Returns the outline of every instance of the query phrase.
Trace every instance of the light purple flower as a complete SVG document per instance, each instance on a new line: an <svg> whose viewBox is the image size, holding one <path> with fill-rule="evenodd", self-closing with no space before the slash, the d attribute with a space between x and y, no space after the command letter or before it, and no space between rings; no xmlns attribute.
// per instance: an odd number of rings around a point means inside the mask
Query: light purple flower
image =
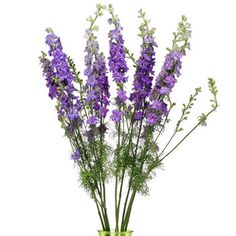
<svg viewBox="0 0 236 236"><path fill-rule="evenodd" d="M117 95L117 97L120 103L125 103L125 102L127 99L126 91L119 89L117 92L118 97Z"/></svg>
<svg viewBox="0 0 236 236"><path fill-rule="evenodd" d="M122 112L120 112L120 111L116 109L117 110L113 110L112 113L111 117L112 121L119 122L120 122L122 114Z"/></svg>
<svg viewBox="0 0 236 236"><path fill-rule="evenodd" d="M136 113L135 111L134 120L141 120L143 118L144 112L142 111L137 111Z"/></svg>
<svg viewBox="0 0 236 236"><path fill-rule="evenodd" d="M88 117L88 118L86 122L88 125L96 125L98 121L97 117L95 116L92 116Z"/></svg>
<svg viewBox="0 0 236 236"><path fill-rule="evenodd" d="M153 109L151 110L159 111L159 112L164 114L166 115L168 113L167 108L167 104L162 101L160 101L156 100L152 102L149 106L149 108Z"/></svg>
<svg viewBox="0 0 236 236"><path fill-rule="evenodd" d="M155 113L149 113L148 115L147 113L146 121L147 125L154 125L160 120L160 116Z"/></svg>
<svg viewBox="0 0 236 236"><path fill-rule="evenodd" d="M79 149L75 149L77 150L75 152L71 154L71 159L75 161L77 161L81 159L81 157Z"/></svg>

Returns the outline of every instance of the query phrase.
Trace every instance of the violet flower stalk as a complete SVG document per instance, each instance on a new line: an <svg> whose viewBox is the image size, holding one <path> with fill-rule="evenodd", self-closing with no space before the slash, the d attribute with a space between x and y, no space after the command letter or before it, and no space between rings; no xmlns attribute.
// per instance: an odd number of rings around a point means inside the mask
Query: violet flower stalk
<svg viewBox="0 0 236 236"><path fill-rule="evenodd" d="M168 49L169 53L166 55L165 59L164 64L159 74L156 79L154 87L150 94L150 100L153 102L149 106L148 112L149 116L154 116L158 117L155 119L147 119L147 125L154 125L161 122L163 116L168 116L167 105L164 101L165 96L169 96L169 95L177 81L176 77L179 77L182 64L181 60L184 55L186 55L186 49L190 49L189 39L191 36L190 25L187 21L187 18L183 16L182 20L179 24L177 33L174 33L174 37L171 49ZM154 105L159 103L159 106Z"/></svg>
<svg viewBox="0 0 236 236"><path fill-rule="evenodd" d="M99 120L100 128L104 125L104 120L106 116L108 111L107 107L109 104L109 99L110 95L109 92L109 88L105 58L103 54L99 52L99 45L94 34L93 23L90 27L86 32L87 44L85 51L88 53L85 57L85 62L86 68L84 73L87 77L86 84L84 88L87 92L87 97L86 102L89 108L90 107L89 111L91 116L86 119L96 118L95 117ZM99 126L98 129L99 131Z"/></svg>
<svg viewBox="0 0 236 236"><path fill-rule="evenodd" d="M47 82L47 86L49 89L49 95L51 99L56 98L58 101L58 119L62 121L67 118L69 122L75 122L78 124L80 124L81 119L79 115L81 108L81 104L79 98L74 94L75 90L74 84L75 78L73 75L68 63L68 59L66 55L63 51L61 43L60 38L55 35L51 29L47 29L48 34L46 38L46 43L50 49L48 53L52 58L52 60L47 59L46 54L42 53L40 60L44 73Z"/></svg>
<svg viewBox="0 0 236 236"><path fill-rule="evenodd" d="M133 87L133 91L131 94L130 99L134 104L135 110L136 112L141 111L143 112L146 108L149 102L145 99L148 97L152 87L152 83L154 74L155 56L155 50L154 50L157 45L155 41L154 36L155 28L149 29L149 20L145 19L145 14L141 9L139 17L143 20L143 22L140 27L140 35L142 39L142 43L141 48L142 48L140 57L137 62L136 67L136 71L134 77ZM137 114L136 119L137 120L141 119L143 116ZM137 113L138 114L142 113Z"/></svg>

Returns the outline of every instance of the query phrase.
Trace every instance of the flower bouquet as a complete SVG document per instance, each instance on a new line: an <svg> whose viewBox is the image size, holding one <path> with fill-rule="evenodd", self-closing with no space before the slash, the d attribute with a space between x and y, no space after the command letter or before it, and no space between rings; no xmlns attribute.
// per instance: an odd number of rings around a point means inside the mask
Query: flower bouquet
<svg viewBox="0 0 236 236"><path fill-rule="evenodd" d="M141 22L139 29L139 36L142 41L140 55L137 60L124 43L121 23L112 6L105 6L97 4L96 13L88 18L89 27L86 31L85 68L83 75L78 71L72 58L64 53L60 39L49 27L47 30L46 43L49 47L48 53L41 52L40 60L49 92L49 97L56 100L56 108L59 121L71 145L72 151L71 158L79 169L81 184L89 194L96 206L101 225L100 236L120 235L125 236L131 235L133 231L127 230L136 194L148 194L148 182L153 176L156 169L162 165L164 159L168 156L199 126L206 125L207 118L218 108L217 97L217 89L214 80L210 78L208 82L209 90L212 95L211 104L211 109L205 113L201 113L194 127L184 134L181 139L170 148L170 144L179 133L183 132L183 123L187 119L201 89L200 87L195 89L194 93L190 95L189 100L184 104L180 113L180 117L168 142L162 147L158 145L166 126L170 121L171 111L175 105L170 95L180 73L182 59L190 48L189 40L191 36L190 24L183 15L173 36L172 46L169 48L160 72L155 76L154 67L157 44L154 37L155 29L150 26L150 22L143 11L138 11ZM108 58L100 51L96 33L98 29L96 22L107 8L109 16L108 22L112 27L108 33L109 43L109 54ZM114 177L114 209L115 227L111 228L106 197L106 191L107 183ZM134 76L128 76L127 60L131 60L135 69ZM110 86L116 86L116 93L111 96L110 91ZM126 89L132 85L129 95ZM132 84L127 80L132 78Z"/></svg>

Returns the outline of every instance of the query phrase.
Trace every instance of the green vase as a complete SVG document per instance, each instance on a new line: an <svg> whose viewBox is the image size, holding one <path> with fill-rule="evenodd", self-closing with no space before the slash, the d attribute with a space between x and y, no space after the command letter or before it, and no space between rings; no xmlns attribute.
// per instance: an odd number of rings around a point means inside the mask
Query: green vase
<svg viewBox="0 0 236 236"><path fill-rule="evenodd" d="M99 236L132 236L132 232L134 231L117 232L113 231L112 231L98 231Z"/></svg>

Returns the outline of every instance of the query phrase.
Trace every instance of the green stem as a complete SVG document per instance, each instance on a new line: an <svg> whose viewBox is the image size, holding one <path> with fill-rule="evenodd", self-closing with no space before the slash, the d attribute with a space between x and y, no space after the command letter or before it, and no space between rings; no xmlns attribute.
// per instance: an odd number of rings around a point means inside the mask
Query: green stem
<svg viewBox="0 0 236 236"><path fill-rule="evenodd" d="M110 230L110 226L108 218L106 203L106 195L105 180L104 176L101 174L105 171L103 171L103 167L100 160L98 160L100 168L100 173L102 182L103 196L104 209L106 226L106 230L108 231ZM103 134L104 133L100 132L100 159L104 160L103 159ZM101 128L103 124L103 121L101 117L100 119L100 124Z"/></svg>
<svg viewBox="0 0 236 236"><path fill-rule="evenodd" d="M100 185L100 190L97 183L97 180L94 180L95 182L96 187L101 201L102 206L101 207L103 217L105 224L105 228L106 230L110 230L107 214L107 211L101 191L102 191L101 184ZM87 157L88 158L87 154L86 154L86 150L83 140L79 131L78 130L78 135L84 151ZM89 161L88 162L89 168L92 169L92 168ZM95 157L96 159L96 156L94 152ZM77 139L76 140L77 142Z"/></svg>
<svg viewBox="0 0 236 236"><path fill-rule="evenodd" d="M118 232L119 231L118 226L118 206L117 199L118 185L118 176L116 173L115 188L115 212L116 226L115 231Z"/></svg>
<svg viewBox="0 0 236 236"><path fill-rule="evenodd" d="M121 202L122 194L123 187L124 179L125 172L123 171L121 180L119 194L118 202L117 211L118 213L117 222L115 223L119 224L119 220L120 210L120 206ZM119 232L119 225L116 227Z"/></svg>
<svg viewBox="0 0 236 236"><path fill-rule="evenodd" d="M125 53L128 55L127 58L132 60L136 68L138 65L138 64L133 55L133 53L130 53L129 48L128 50L125 46Z"/></svg>
<svg viewBox="0 0 236 236"><path fill-rule="evenodd" d="M134 190L131 196L127 211L124 223L124 227L123 231L127 231L128 226L131 213L132 209L132 208L136 194L136 190Z"/></svg>
<svg viewBox="0 0 236 236"><path fill-rule="evenodd" d="M178 142L176 146L168 152L165 156L161 158L158 162L161 162L162 161L176 149L189 135L199 126L202 124L202 121L199 121L184 137L179 141L181 142ZM217 106L217 104L214 108L205 115L206 117L207 118L210 114L216 110Z"/></svg>
<svg viewBox="0 0 236 236"><path fill-rule="evenodd" d="M118 232L119 230L118 221L119 223L119 217L118 200L117 196L118 194L118 179L119 171L118 167L119 169L120 155L120 131L121 125L119 121L118 128L118 136L117 153L117 159L118 163L116 173L115 191L115 212L116 224L115 231Z"/></svg>
<svg viewBox="0 0 236 236"><path fill-rule="evenodd" d="M165 146L159 155L160 157L162 155L171 142L175 136L177 132L178 131L175 131Z"/></svg>
<svg viewBox="0 0 236 236"><path fill-rule="evenodd" d="M123 209L122 217L121 226L121 231L125 231L124 230L125 216L127 205L130 192L131 188L131 187L129 184L128 191L127 192L125 201Z"/></svg>
<svg viewBox="0 0 236 236"><path fill-rule="evenodd" d="M197 127L202 123L200 122L198 123L186 134L176 146L172 149L163 157L159 160L158 159L159 164L161 162L169 155L184 141ZM161 155L163 153L162 151Z"/></svg>
<svg viewBox="0 0 236 236"><path fill-rule="evenodd" d="M131 126L129 126L130 132L129 138L128 147L127 155L129 156L131 143L133 134L134 122L134 120L133 120L136 110L137 109L134 109L131 119ZM123 209L122 218L121 225L121 229L122 231L123 222L125 215L126 207L129 195L130 190L130 186L129 186L126 196L126 197ZM121 188L122 186L123 188L123 184L125 173L125 168L123 165L122 178L122 183ZM120 195L122 191L122 188L120 190Z"/></svg>
<svg viewBox="0 0 236 236"><path fill-rule="evenodd" d="M98 201L95 195L95 192L94 195L94 199L98 212L99 217L102 225L103 230L107 230L106 229L103 218L102 219L101 211L99 207Z"/></svg>
<svg viewBox="0 0 236 236"><path fill-rule="evenodd" d="M104 222L102 218L101 211L102 207L100 202L99 204L99 200L97 199L95 191L92 190L92 186L91 189L92 192L93 198L95 202L97 209L100 220L100 221L102 225L103 230L105 230L105 227ZM73 150L75 150L76 145L77 143L77 147L78 145L77 138L76 140L76 144L70 136L68 136L69 140ZM86 167L84 163L84 162L83 158L81 163L82 163L81 169L82 167L85 171L86 169ZM97 182L94 179L95 183ZM99 190L97 189L98 190L98 194L99 194ZM100 204L101 210L99 207Z"/></svg>
<svg viewBox="0 0 236 236"><path fill-rule="evenodd" d="M125 222L124 222L126 217L126 213L125 210L126 212L127 203L129 196L129 195L131 188L132 181L133 177L132 174L133 176L133 171L135 163L135 159L137 154L138 147L140 139L141 132L142 128L143 118L140 123L140 125L138 135L135 151L134 156L134 162L132 167L131 174L129 182L129 186L128 191L126 197L126 199L123 211L122 224L122 231L124 230ZM132 197L131 198L132 200Z"/></svg>

